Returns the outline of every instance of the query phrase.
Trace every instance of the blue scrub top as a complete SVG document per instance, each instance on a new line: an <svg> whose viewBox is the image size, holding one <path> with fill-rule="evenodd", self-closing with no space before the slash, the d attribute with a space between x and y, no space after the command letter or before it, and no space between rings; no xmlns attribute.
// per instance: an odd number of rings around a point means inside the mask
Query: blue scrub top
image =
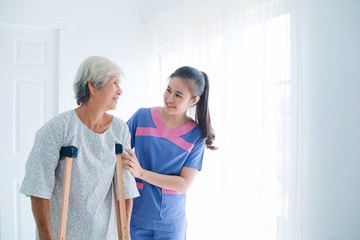
<svg viewBox="0 0 360 240"><path fill-rule="evenodd" d="M201 170L203 157L205 146L204 138L199 125L195 121L191 120L182 126L171 130L167 128L160 116L159 107L153 108L141 108L129 119L128 124L131 136L131 147L135 148L135 152L140 163L143 168L157 173L169 175L180 175L181 171L184 166ZM186 193L178 192L160 188L136 178L138 188L140 193L140 197L134 199L134 203L131 221L131 224L143 228L164 231L177 231L182 229L186 229L186 217L185 213L186 197Z"/></svg>

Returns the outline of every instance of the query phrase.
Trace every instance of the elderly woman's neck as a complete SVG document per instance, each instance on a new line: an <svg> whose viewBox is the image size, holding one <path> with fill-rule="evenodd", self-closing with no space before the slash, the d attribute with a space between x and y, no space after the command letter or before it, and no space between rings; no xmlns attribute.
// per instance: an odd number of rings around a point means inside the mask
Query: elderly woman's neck
<svg viewBox="0 0 360 240"><path fill-rule="evenodd" d="M75 110L79 118L87 128L94 132L99 134L103 133L110 127L112 120L112 116L106 112L102 111L95 107L88 105L85 104L80 106L76 109Z"/></svg>

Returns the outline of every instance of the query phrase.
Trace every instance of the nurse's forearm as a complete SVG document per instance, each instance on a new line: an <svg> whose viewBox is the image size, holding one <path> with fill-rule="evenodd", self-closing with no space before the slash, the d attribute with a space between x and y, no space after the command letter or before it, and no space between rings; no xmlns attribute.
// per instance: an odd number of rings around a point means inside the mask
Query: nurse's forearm
<svg viewBox="0 0 360 240"><path fill-rule="evenodd" d="M186 192L190 187L198 171L197 169L185 168L183 168L183 169L180 176L170 175L166 175L153 172L143 169L143 170L139 178L143 180L161 188L180 192Z"/></svg>

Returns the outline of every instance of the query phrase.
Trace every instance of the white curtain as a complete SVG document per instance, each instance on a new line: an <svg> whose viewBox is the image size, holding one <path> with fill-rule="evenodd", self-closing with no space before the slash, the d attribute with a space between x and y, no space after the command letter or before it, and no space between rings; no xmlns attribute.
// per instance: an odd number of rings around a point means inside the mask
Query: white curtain
<svg viewBox="0 0 360 240"><path fill-rule="evenodd" d="M291 152L296 141L292 134L298 123L296 119L297 107L294 90L297 85L293 71L297 69L292 66L293 53L292 38L292 26L293 15L289 0L183 0L146 21L145 26L148 45L149 65L148 73L149 105L162 104L161 97L166 85L168 76L177 68L184 65L190 65L208 73L210 81L210 111L216 136L217 151L206 150L203 168L189 192L187 204L188 228L188 239L222 239L271 240L288 239L289 219L296 193L291 189L293 173L297 171L296 155Z"/></svg>

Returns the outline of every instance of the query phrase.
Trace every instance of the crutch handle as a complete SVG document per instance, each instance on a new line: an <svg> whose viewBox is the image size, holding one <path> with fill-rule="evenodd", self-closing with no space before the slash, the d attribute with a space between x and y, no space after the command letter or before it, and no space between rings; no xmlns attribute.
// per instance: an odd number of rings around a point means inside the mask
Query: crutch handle
<svg viewBox="0 0 360 240"><path fill-rule="evenodd" d="M123 146L120 144L115 144L115 151L116 155L124 153L123 152Z"/></svg>
<svg viewBox="0 0 360 240"><path fill-rule="evenodd" d="M78 149L76 147L72 146L69 146L65 147L61 147L60 154L60 159L63 159L67 157L74 158L76 158L78 153Z"/></svg>

